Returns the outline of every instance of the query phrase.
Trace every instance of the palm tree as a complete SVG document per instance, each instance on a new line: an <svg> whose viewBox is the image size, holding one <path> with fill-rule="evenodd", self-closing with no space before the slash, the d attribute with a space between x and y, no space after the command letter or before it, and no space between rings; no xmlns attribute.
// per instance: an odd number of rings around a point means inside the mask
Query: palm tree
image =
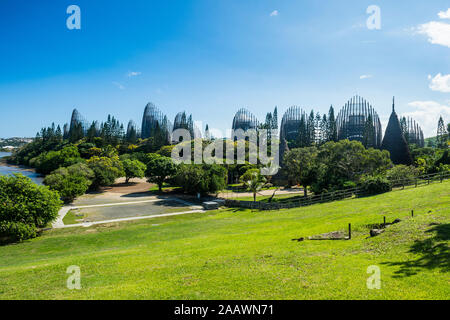
<svg viewBox="0 0 450 320"><path fill-rule="evenodd" d="M265 184L267 179L258 172L252 172L250 176L250 180L244 181L245 187L246 185L247 190L253 193L254 202L256 202L256 196L257 192L261 190L261 189Z"/></svg>

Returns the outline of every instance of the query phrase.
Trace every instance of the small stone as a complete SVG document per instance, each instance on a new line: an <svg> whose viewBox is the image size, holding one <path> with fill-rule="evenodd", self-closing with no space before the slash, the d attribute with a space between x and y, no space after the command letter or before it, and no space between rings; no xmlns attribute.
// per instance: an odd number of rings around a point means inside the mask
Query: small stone
<svg viewBox="0 0 450 320"><path fill-rule="evenodd" d="M384 232L386 230L382 229L371 229L370 232L370 236L373 237L374 237Z"/></svg>

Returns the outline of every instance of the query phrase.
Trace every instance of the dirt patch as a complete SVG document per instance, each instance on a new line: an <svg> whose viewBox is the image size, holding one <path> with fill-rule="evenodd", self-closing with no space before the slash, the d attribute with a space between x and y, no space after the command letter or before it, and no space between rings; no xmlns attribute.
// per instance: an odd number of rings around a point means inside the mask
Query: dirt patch
<svg viewBox="0 0 450 320"><path fill-rule="evenodd" d="M154 187L155 184L150 183L145 179L133 179L127 184L125 184L125 178L119 178L113 186L104 188L102 191L111 193L124 194L140 193L149 192L150 188Z"/></svg>

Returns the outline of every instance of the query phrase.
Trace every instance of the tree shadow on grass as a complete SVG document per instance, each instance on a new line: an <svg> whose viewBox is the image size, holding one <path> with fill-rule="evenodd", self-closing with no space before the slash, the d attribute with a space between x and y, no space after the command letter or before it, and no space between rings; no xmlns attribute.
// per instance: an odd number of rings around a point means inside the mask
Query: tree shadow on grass
<svg viewBox="0 0 450 320"><path fill-rule="evenodd" d="M408 252L414 254L421 255L418 259L401 262L388 262L382 263L392 266L400 266L399 270L395 272L397 278L415 275L422 269L439 269L444 272L450 272L450 249L447 241L450 240L450 224L438 224L435 223L428 225L432 227L425 232L428 233L434 233L433 237L423 240L416 240Z"/></svg>

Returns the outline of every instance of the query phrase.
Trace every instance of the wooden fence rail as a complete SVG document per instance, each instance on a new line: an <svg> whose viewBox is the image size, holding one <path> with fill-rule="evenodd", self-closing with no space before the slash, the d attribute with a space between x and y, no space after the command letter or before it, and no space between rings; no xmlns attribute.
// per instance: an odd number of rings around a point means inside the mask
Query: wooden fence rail
<svg viewBox="0 0 450 320"><path fill-rule="evenodd" d="M275 210L284 209L307 206L320 203L328 202L366 195L365 191L361 188L352 188L350 189L340 190L293 199L287 199L276 202L267 203L259 201L255 202L251 201L245 201L229 199L225 199L225 205L229 207L238 207L251 209L268 210ZM440 173L430 174L419 176L413 179L401 179L391 182L391 186L394 188L413 186L417 187L424 184L429 184L434 181L443 181L450 178L450 172L442 172Z"/></svg>

